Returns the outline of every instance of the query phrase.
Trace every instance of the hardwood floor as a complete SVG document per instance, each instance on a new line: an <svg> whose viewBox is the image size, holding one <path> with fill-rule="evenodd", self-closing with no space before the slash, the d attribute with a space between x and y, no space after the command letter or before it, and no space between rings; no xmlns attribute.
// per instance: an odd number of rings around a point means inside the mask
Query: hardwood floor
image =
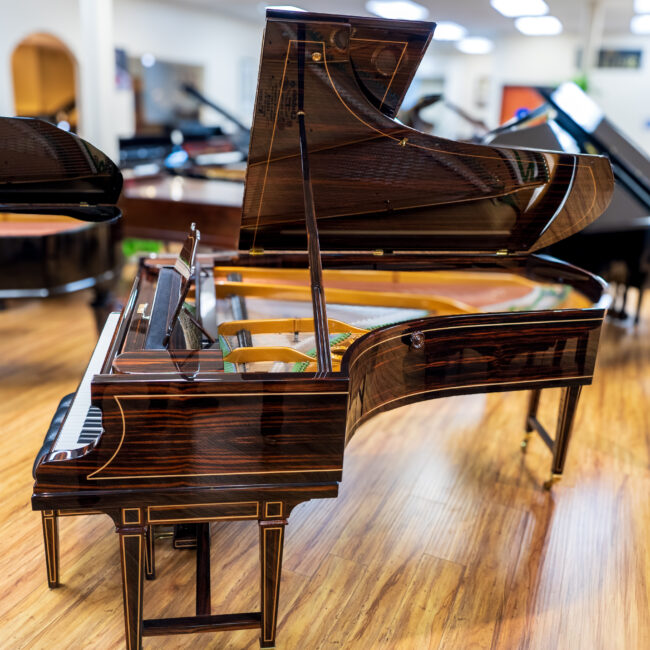
<svg viewBox="0 0 650 650"><path fill-rule="evenodd" d="M476 648L579 649L650 648L650 300L646 300L644 319L637 329L608 325L603 341L596 381L583 394L564 478L549 494L540 488L550 469L550 453L534 438L525 456L519 451L527 396L526 392L435 400L378 416L359 431L347 450L344 476L339 499L306 503L296 508L287 528L277 647L285 649L459 649ZM117 538L106 516L66 518L61 521L61 589L47 590L39 514L30 511L31 466L59 398L76 387L96 339L92 314L85 295L15 304L0 314L0 477L0 648L120 648L124 635ZM213 612L257 610L259 585L256 523L213 524ZM193 614L194 555L189 551L172 551L168 539L157 540L157 580L145 585L145 618ZM256 648L258 635L255 630L194 636L146 638L144 648ZM558 393L543 394L540 414L549 427L554 423Z"/></svg>

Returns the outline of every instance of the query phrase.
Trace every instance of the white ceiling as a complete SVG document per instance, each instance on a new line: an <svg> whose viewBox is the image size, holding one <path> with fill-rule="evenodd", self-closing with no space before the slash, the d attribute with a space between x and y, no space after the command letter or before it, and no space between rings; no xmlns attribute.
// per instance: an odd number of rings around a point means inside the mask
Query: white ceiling
<svg viewBox="0 0 650 650"><path fill-rule="evenodd" d="M451 20L464 25L472 35L493 37L518 34L511 19L505 18L490 6L489 0L416 0L430 9L429 19L433 21ZM250 22L263 23L263 4L284 4L280 0L270 0L266 3L255 0L166 0L175 4L199 8L236 17ZM592 0L546 0L550 8L550 13L562 21L565 33L584 34L587 29L588 19L588 6ZM629 33L630 20L634 14L633 7L633 0L603 0L605 7L605 34L624 34ZM286 0L287 4L293 4L307 10L328 13L360 15L371 15L366 12L364 0Z"/></svg>

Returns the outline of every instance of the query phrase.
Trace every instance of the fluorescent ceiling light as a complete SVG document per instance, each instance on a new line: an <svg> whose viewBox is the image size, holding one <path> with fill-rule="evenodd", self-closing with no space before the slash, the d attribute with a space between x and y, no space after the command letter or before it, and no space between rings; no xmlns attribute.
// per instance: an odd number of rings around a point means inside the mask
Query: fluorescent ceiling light
<svg viewBox="0 0 650 650"><path fill-rule="evenodd" d="M541 16L547 14L550 9L544 0L491 0L491 6L500 13L507 17L532 16Z"/></svg>
<svg viewBox="0 0 650 650"><path fill-rule="evenodd" d="M553 16L528 16L524 17L520 17L515 20L515 27L523 34L531 36L548 36L560 34L562 31L562 24L560 20Z"/></svg>
<svg viewBox="0 0 650 650"><path fill-rule="evenodd" d="M650 14L644 14L635 16L631 19L630 28L633 34L650 34Z"/></svg>
<svg viewBox="0 0 650 650"><path fill-rule="evenodd" d="M642 14L646 13L650 13L650 0L634 0L634 9L636 13Z"/></svg>
<svg viewBox="0 0 650 650"><path fill-rule="evenodd" d="M366 4L367 11L383 18L410 20L423 20L427 18L429 14L429 10L425 7L411 0L369 0Z"/></svg>
<svg viewBox="0 0 650 650"><path fill-rule="evenodd" d="M465 37L467 33L466 28L454 22L443 21L437 23L434 33L434 39L442 41L457 41Z"/></svg>
<svg viewBox="0 0 650 650"><path fill-rule="evenodd" d="M461 39L457 44L457 48L462 52L468 54L486 54L492 51L494 44L491 40L483 37L469 37Z"/></svg>

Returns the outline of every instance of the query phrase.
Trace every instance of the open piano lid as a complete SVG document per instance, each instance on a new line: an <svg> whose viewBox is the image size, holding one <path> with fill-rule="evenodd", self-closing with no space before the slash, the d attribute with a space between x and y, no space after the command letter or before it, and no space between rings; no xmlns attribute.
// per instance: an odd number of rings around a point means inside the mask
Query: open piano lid
<svg viewBox="0 0 650 650"><path fill-rule="evenodd" d="M487 146L451 141L418 132L393 119L433 33L434 24L268 10L249 154L240 240L240 249L307 249L297 111L302 93L313 193L321 248L328 250L398 250L496 252L524 252L539 249L581 230L605 211L614 188L610 165L604 157Z"/></svg>
<svg viewBox="0 0 650 650"><path fill-rule="evenodd" d="M1 117L0 122L0 212L62 214L86 221L107 221L119 216L120 212L115 206L122 188L122 176L116 165L103 153L74 134L64 131L45 121L29 118L13 118Z"/></svg>

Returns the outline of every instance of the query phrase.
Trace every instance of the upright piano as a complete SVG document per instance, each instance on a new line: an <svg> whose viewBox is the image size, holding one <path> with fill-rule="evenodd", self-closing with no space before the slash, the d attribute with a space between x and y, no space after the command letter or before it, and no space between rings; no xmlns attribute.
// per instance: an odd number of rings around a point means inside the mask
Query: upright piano
<svg viewBox="0 0 650 650"><path fill-rule="evenodd" d="M49 575L57 575L56 518L61 515L90 511L109 514L119 535L127 648L140 648L143 636L251 628L261 629L260 647L275 646L284 530L293 507L306 500L337 497L346 444L360 427L381 412L423 400L459 394L520 390L532 391L524 428L538 432L552 453L550 484L562 473L580 390L592 381L600 332L608 302L603 281L583 269L533 252L584 228L606 209L614 186L606 158L455 142L420 133L395 121L395 115L433 33L434 24L268 10L251 139L238 253L197 254L201 224L191 230L179 257L142 260L124 311L111 314L79 388L36 462L32 504L43 516ZM196 616L142 620L142 586L150 563L153 525L198 524ZM260 534L261 588L259 612L214 614L210 606L209 522L235 519L258 521ZM546 431L537 412L540 389L562 387L556 435Z"/></svg>
<svg viewBox="0 0 650 650"><path fill-rule="evenodd" d="M552 245L547 251L595 273L604 274L622 288L610 313L620 318L627 317L625 306L628 287L635 287L639 291L634 321L639 321L643 291L650 272L650 159L607 119L600 107L574 83L567 82L554 89L538 88L542 105L523 118L507 124L484 137L486 143L508 146L522 146L563 151L607 155L612 165L615 182L615 189L611 203L600 219L582 231Z"/></svg>

